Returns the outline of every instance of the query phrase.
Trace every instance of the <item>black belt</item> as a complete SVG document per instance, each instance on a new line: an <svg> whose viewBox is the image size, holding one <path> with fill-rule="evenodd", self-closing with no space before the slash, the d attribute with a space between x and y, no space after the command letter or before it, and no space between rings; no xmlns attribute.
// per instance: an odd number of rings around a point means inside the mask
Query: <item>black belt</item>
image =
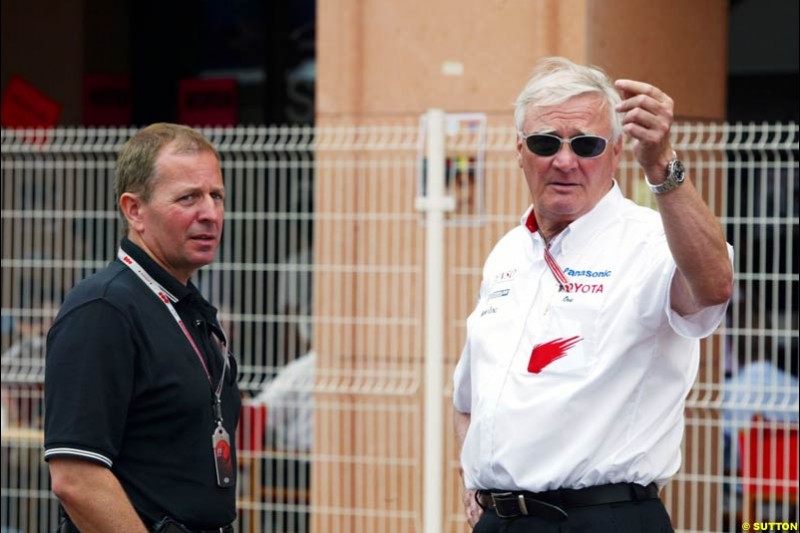
<svg viewBox="0 0 800 533"><path fill-rule="evenodd" d="M234 528L231 524L217 528L209 529L193 529L182 527L179 529L175 529L174 531L179 531L182 533L234 533ZM169 529L166 531L173 531Z"/></svg>
<svg viewBox="0 0 800 533"><path fill-rule="evenodd" d="M166 517L156 523L148 523L146 519L143 519L148 526L148 530L156 532L183 533L235 533L233 523L215 528L209 528L191 529L167 517Z"/></svg>
<svg viewBox="0 0 800 533"><path fill-rule="evenodd" d="M228 525L211 529L192 529L184 527L181 528L181 533L234 533L234 529L232 525Z"/></svg>
<svg viewBox="0 0 800 533"><path fill-rule="evenodd" d="M633 483L618 483L577 489L560 489L536 493L521 491L478 490L475 494L476 500L483 509L494 510L499 518L511 518L521 516L532 516L555 521L565 521L568 517L567 509L624 502L658 499L658 488L655 483L645 486Z"/></svg>
<svg viewBox="0 0 800 533"><path fill-rule="evenodd" d="M80 532L60 505L59 506L59 511L60 517L58 529L58 533L78 533ZM231 524L217 528L211 529L190 529L180 526L181 533L234 533L234 526ZM150 524L147 529L153 529L154 525Z"/></svg>

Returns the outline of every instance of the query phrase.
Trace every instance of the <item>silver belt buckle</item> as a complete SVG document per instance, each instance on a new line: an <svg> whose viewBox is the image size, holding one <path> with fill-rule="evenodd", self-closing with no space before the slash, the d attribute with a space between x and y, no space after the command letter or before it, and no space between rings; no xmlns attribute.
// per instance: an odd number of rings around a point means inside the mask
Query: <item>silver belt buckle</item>
<svg viewBox="0 0 800 533"><path fill-rule="evenodd" d="M489 493L491 497L495 512L499 518L512 518L514 515L505 515L500 512L498 507L498 503L496 498L500 497L504 497L511 496L512 492L507 492L497 493L491 492Z"/></svg>

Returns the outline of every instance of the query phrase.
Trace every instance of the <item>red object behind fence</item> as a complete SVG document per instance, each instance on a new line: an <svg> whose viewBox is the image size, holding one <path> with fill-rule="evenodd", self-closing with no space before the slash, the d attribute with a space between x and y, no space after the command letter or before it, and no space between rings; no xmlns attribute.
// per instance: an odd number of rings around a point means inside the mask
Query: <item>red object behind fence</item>
<svg viewBox="0 0 800 533"><path fill-rule="evenodd" d="M236 79L201 79L193 78L180 80L179 85L178 120L181 124L200 127L205 126L233 126L237 124L238 118L237 95Z"/></svg>
<svg viewBox="0 0 800 533"><path fill-rule="evenodd" d="M3 127L10 128L47 128L54 127L58 122L63 107L59 103L19 76L13 74L2 96L2 101L0 105L0 121Z"/></svg>
<svg viewBox="0 0 800 533"><path fill-rule="evenodd" d="M742 462L741 471L744 493L750 515L747 519L754 518L757 501L785 501L796 502L798 491L798 430L797 426L785 428L783 423L765 421L759 417L754 417L750 428L740 433L740 442Z"/></svg>
<svg viewBox="0 0 800 533"><path fill-rule="evenodd" d="M258 404L243 402L239 423L237 427L237 432L236 445L238 451L263 451L265 442L265 433L267 418L267 406L263 404Z"/></svg>

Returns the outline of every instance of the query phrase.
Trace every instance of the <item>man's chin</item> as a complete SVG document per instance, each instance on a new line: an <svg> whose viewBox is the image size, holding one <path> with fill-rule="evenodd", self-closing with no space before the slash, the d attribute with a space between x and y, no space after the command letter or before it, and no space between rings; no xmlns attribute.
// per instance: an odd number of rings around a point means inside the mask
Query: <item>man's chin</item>
<svg viewBox="0 0 800 533"><path fill-rule="evenodd" d="M195 268L200 268L207 265L211 263L215 260L217 250L215 245L212 249L207 250L203 250L197 251L190 256L189 261Z"/></svg>
<svg viewBox="0 0 800 533"><path fill-rule="evenodd" d="M561 198L553 199L545 205L545 210L549 213L556 217L575 217L582 213L584 205L576 198L571 197L569 198L563 197Z"/></svg>

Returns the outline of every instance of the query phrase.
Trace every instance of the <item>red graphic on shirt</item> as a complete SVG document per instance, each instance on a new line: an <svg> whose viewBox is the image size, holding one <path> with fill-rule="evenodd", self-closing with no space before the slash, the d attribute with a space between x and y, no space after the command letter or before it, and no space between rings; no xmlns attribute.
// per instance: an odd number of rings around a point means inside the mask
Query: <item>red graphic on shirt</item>
<svg viewBox="0 0 800 533"><path fill-rule="evenodd" d="M539 373L552 362L565 356L567 351L583 339L579 336L575 336L567 339L559 338L553 340L546 343L535 345L532 351L528 366L528 371L532 373Z"/></svg>

